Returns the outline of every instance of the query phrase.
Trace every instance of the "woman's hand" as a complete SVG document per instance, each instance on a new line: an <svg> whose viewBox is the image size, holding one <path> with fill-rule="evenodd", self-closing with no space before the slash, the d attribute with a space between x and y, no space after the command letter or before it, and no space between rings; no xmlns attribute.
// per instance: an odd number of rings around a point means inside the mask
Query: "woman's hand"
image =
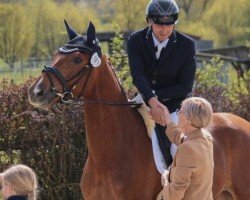
<svg viewBox="0 0 250 200"><path fill-rule="evenodd" d="M166 170L162 173L161 180L162 186L165 187L167 185L169 176L169 172L170 171Z"/></svg>
<svg viewBox="0 0 250 200"><path fill-rule="evenodd" d="M169 116L169 112L166 106L165 106L161 103L160 103L156 97L153 97L149 99L148 103L150 106L151 110L150 114L151 112L152 117L156 123L160 124L161 126L165 126L166 124L166 120L165 118Z"/></svg>

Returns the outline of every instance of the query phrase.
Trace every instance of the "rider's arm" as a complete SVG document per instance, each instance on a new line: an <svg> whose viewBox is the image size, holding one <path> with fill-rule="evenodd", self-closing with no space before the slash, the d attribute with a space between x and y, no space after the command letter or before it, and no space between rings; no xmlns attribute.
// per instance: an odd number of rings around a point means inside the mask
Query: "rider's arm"
<svg viewBox="0 0 250 200"><path fill-rule="evenodd" d="M152 91L148 82L145 75L145 71L143 67L144 64L143 59L144 55L142 55L142 48L140 44L140 39L137 35L133 35L133 34L128 38L127 45L128 54L130 71L133 80L133 84L136 86L139 91L143 96L146 102L148 102L149 99L155 96L155 95Z"/></svg>

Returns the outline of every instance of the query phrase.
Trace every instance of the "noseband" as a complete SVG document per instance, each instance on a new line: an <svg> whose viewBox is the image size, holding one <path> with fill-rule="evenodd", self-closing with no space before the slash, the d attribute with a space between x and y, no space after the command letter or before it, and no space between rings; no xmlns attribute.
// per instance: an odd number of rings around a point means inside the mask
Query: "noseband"
<svg viewBox="0 0 250 200"><path fill-rule="evenodd" d="M87 64L76 74L69 79L70 80L65 80L65 79L59 71L60 70L56 69L53 65L44 66L44 70L43 68L42 72L46 73L49 79L51 85L51 89L56 96L60 97L62 102L65 103L71 103L74 97L73 92L75 88L80 81L84 74L89 70L89 72L87 78L81 91L77 98L79 98L82 94L83 92L89 77L92 67L91 67ZM57 91L54 85L50 74L53 74L61 84L63 87L63 92L61 93ZM68 83L75 79L76 79L72 85L74 85L70 88L68 85ZM78 104L80 103L74 102L74 104Z"/></svg>

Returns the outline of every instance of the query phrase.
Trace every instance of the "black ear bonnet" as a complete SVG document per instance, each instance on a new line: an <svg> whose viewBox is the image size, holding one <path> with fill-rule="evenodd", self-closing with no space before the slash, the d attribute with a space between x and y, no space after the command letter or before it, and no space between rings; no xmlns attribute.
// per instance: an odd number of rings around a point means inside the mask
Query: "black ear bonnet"
<svg viewBox="0 0 250 200"><path fill-rule="evenodd" d="M60 53L71 53L75 51L79 51L81 52L88 53L90 56L91 58L96 52L98 55L100 59L102 55L101 48L99 41L96 37L96 34L94 25L90 22L87 31L87 35L81 35L79 34L64 20L68 35L70 41L62 47L59 50Z"/></svg>

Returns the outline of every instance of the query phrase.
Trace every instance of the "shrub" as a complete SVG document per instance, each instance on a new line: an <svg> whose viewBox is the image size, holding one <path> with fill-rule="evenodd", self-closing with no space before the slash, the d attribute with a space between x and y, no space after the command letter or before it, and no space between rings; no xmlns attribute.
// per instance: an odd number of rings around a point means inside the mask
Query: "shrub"
<svg viewBox="0 0 250 200"><path fill-rule="evenodd" d="M196 75L196 80L194 86L194 90L193 95L203 97L210 101L212 105L215 112L227 112L232 113L241 117L249 121L250 119L250 104L249 106L250 93L249 88L250 72L246 72L243 77L239 76L233 68L225 67L224 63L219 58L215 58L210 61L212 62L203 63L202 67L197 70Z"/></svg>
<svg viewBox="0 0 250 200"><path fill-rule="evenodd" d="M132 78L130 75L129 68L128 57L125 51L124 50L124 40L123 35L119 27L120 26L115 25L115 36L112 40L111 47L112 53L110 59L111 62L114 67L115 70L118 78L128 95L131 96L131 94L135 92L135 88L132 84Z"/></svg>
<svg viewBox="0 0 250 200"><path fill-rule="evenodd" d="M53 107L51 111L31 107L27 98L27 90L33 80L30 80L24 84L18 86L13 84L9 84L5 79L1 84L0 99L1 99L0 110L0 148L2 165L0 167L1 171L11 164L16 163L22 163L28 165L34 169L39 177L40 187L40 193L41 199L59 200L80 199L82 198L79 185L87 153L85 141L85 136L83 120L83 108L79 106L66 106L58 105Z"/></svg>

